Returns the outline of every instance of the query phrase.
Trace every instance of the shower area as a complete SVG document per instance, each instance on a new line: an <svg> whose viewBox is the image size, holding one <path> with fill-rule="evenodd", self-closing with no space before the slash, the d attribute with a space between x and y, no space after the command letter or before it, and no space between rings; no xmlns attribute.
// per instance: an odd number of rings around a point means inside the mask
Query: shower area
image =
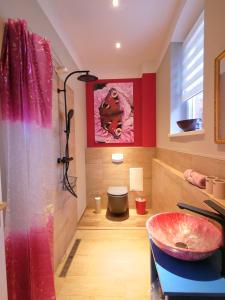
<svg viewBox="0 0 225 300"><path fill-rule="evenodd" d="M74 235L79 217L77 214L77 207L79 199L79 196L76 185L79 184L79 178L77 178L76 169L76 154L78 150L74 148L76 143L75 138L75 119L77 114L74 102L74 91L68 86L67 82L72 75L75 80L78 73L80 75L76 78L83 83L98 79L93 75L89 74L89 71L74 71L68 74L64 74L64 79L60 76L63 70L54 58L53 60L54 65L53 82L53 129L59 142L58 147L55 152L58 156L56 170L60 185L60 190L56 192L54 212L54 262L55 270L67 250L68 246Z"/></svg>
<svg viewBox="0 0 225 300"><path fill-rule="evenodd" d="M53 59L54 68L53 77L53 101L52 114L53 118L52 127L56 140L54 152L55 162L55 166L53 173L57 174L57 185L53 188L51 198L54 199L54 268L55 270L64 254L75 232L77 224L77 198L67 190L64 183L65 177L65 167L63 163L59 163L57 159L65 157L65 148L68 143L70 157L74 157L69 163L67 173L68 179L74 191L76 192L77 177L76 174L76 162L75 139L75 115L70 120L70 127L69 140L67 135L65 132L67 119L66 121L65 107L63 95L58 93L57 89L63 86L63 82L56 71L55 71L58 66L56 61ZM67 103L69 111L74 110L74 91L69 87L67 87Z"/></svg>

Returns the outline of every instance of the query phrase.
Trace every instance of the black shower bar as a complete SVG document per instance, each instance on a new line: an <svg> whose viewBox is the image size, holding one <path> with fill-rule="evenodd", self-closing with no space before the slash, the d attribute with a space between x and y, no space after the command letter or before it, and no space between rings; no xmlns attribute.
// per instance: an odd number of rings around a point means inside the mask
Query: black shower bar
<svg viewBox="0 0 225 300"><path fill-rule="evenodd" d="M98 79L96 76L89 74L89 70L81 70L83 71L77 70L79 71L74 71L68 74L65 79L63 89L57 89L58 94L62 92L64 93L64 99L65 117L66 129L65 127L66 138L66 142L65 153L64 157L61 158L61 157L57 159L57 162L63 164L64 173L63 178L63 182L64 186L73 196L77 197L77 196L70 183L68 173L70 161L74 158L69 156L69 146L70 126L70 122L73 116L74 112L73 108L67 112L67 101L66 88L66 84L69 78L74 74L81 74L77 79L81 81L87 82L94 81Z"/></svg>

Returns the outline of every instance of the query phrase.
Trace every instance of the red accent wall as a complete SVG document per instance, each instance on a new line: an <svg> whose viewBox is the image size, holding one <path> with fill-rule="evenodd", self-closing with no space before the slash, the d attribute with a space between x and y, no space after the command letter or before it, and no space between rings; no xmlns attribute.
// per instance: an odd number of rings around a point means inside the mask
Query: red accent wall
<svg viewBox="0 0 225 300"><path fill-rule="evenodd" d="M147 73L143 74L142 78L124 79L113 79L99 80L93 83L91 82L86 84L86 100L87 122L87 147L118 147L125 146L129 147L134 146L139 146L152 147L156 145L156 77L155 73ZM133 82L134 104L134 143L121 143L109 144L95 143L94 136L94 96L93 85L96 83L107 83L109 82L114 83L123 82Z"/></svg>
<svg viewBox="0 0 225 300"><path fill-rule="evenodd" d="M156 74L154 73L146 73L142 75L142 80L141 78L142 84L142 109L141 113L142 127L142 146L149 147L153 146L152 147L156 146Z"/></svg>

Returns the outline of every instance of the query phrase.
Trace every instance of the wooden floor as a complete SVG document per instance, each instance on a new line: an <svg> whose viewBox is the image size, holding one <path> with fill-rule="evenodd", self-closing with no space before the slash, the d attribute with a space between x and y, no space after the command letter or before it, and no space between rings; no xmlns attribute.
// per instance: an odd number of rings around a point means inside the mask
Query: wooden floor
<svg viewBox="0 0 225 300"><path fill-rule="evenodd" d="M82 219L74 239L80 239L80 243L65 278L60 278L57 274L59 274L63 264L58 269L55 278L57 294L57 300L150 300L150 281L149 242L146 230L144 228L146 219L149 215L141 216L136 216L135 211L131 211L131 215L130 219L119 222L110 221L105 219L104 210L101 214L92 216L93 212L87 209Z"/></svg>
<svg viewBox="0 0 225 300"><path fill-rule="evenodd" d="M116 229L123 228L134 228L140 227L145 228L145 224L147 219L149 218L151 214L150 210L145 213L147 214L143 215L139 215L137 214L135 209L129 209L129 218L125 219L125 221L123 217L118 217L112 218L111 216L111 220L107 218L106 217L106 209L102 209L100 214L96 214L93 209L86 209L78 225L79 230L80 229L84 228L85 229L97 229L118 228Z"/></svg>

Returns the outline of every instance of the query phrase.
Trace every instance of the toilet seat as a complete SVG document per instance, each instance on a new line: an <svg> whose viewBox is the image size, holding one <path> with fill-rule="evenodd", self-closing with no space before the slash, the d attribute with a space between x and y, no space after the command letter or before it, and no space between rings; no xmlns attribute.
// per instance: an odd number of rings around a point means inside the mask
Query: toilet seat
<svg viewBox="0 0 225 300"><path fill-rule="evenodd" d="M125 186L110 186L107 191L108 194L114 196L119 196L126 195L128 192L128 188Z"/></svg>

